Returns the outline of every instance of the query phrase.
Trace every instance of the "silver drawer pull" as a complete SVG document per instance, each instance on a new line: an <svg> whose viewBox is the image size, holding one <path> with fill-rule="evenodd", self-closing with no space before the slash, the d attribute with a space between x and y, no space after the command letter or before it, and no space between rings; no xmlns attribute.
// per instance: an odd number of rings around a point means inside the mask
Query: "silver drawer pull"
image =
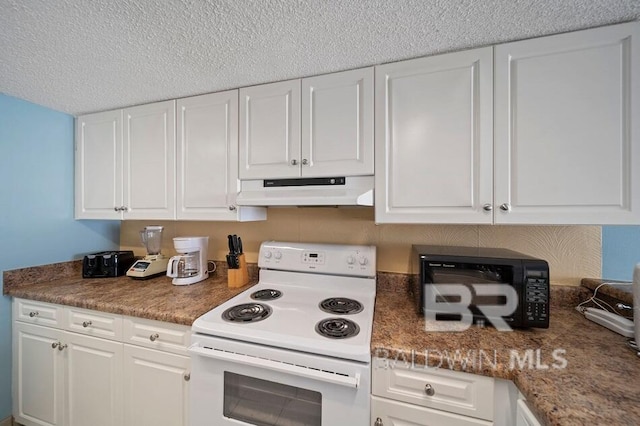
<svg viewBox="0 0 640 426"><path fill-rule="evenodd" d="M149 340L153 342L155 341L159 338L159 334L157 333L150 335L149 339L151 339Z"/></svg>
<svg viewBox="0 0 640 426"><path fill-rule="evenodd" d="M188 373L184 375L184 380L188 382L189 380L190 382L190 373Z"/></svg>
<svg viewBox="0 0 640 426"><path fill-rule="evenodd" d="M31 311L29 314L29 315L31 318L35 317L39 315L39 312L37 311Z"/></svg>
<svg viewBox="0 0 640 426"><path fill-rule="evenodd" d="M61 343L59 342L55 342L51 344L51 347L54 349L58 347Z"/></svg>
<svg viewBox="0 0 640 426"><path fill-rule="evenodd" d="M60 344L59 342L58 346L58 350L61 351L62 351L69 345L65 344Z"/></svg>
<svg viewBox="0 0 640 426"><path fill-rule="evenodd" d="M384 426L382 419L378 417L375 422L374 425L375 426Z"/></svg>
<svg viewBox="0 0 640 426"><path fill-rule="evenodd" d="M432 396L435 394L435 390L434 389L430 384L426 384L425 389L425 394L428 396Z"/></svg>
<svg viewBox="0 0 640 426"><path fill-rule="evenodd" d="M92 325L92 322L90 321L84 321L82 324L83 327L86 328L91 325Z"/></svg>

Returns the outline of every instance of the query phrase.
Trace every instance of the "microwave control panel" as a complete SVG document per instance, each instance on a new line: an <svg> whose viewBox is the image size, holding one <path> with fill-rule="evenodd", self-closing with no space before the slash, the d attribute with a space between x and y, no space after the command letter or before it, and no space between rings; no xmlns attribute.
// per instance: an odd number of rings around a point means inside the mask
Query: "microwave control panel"
<svg viewBox="0 0 640 426"><path fill-rule="evenodd" d="M539 270L526 270L525 281L525 287L524 302L525 306L523 319L526 325L533 327L548 326L549 316L549 275L547 271Z"/></svg>

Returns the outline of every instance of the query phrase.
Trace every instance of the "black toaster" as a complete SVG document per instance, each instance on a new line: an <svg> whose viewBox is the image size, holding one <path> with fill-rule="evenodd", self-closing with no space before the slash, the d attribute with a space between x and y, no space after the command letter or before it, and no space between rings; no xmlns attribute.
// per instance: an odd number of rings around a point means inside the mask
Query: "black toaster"
<svg viewBox="0 0 640 426"><path fill-rule="evenodd" d="M115 277L124 275L129 268L136 260L132 251L105 251L83 256L82 274L83 278L92 278Z"/></svg>

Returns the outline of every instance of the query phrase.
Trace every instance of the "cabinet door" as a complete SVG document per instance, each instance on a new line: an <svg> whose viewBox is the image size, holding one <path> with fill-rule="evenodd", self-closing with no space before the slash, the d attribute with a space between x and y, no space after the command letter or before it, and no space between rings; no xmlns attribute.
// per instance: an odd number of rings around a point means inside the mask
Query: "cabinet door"
<svg viewBox="0 0 640 426"><path fill-rule="evenodd" d="M376 67L376 143L375 217L377 223L491 223L493 134L492 103L492 47L484 48L395 63Z"/></svg>
<svg viewBox="0 0 640 426"><path fill-rule="evenodd" d="M241 179L285 178L300 177L300 79L250 87L240 89L240 122L239 175Z"/></svg>
<svg viewBox="0 0 640 426"><path fill-rule="evenodd" d="M41 425L64 425L65 361L62 352L58 350L57 345L62 339L63 331L55 329L15 322L13 336L13 413L17 421L21 423Z"/></svg>
<svg viewBox="0 0 640 426"><path fill-rule="evenodd" d="M366 68L302 79L302 104L301 175L314 177L372 175L374 171L373 92L374 68Z"/></svg>
<svg viewBox="0 0 640 426"><path fill-rule="evenodd" d="M238 90L216 93L177 100L178 119L177 126L177 218L187 220L266 220L266 212L264 208L248 207L236 207L236 198L239 190L238 169Z"/></svg>
<svg viewBox="0 0 640 426"><path fill-rule="evenodd" d="M64 342L68 346L64 349L67 359L67 426L122 426L122 389L123 347L122 343L71 333L65 333Z"/></svg>
<svg viewBox="0 0 640 426"><path fill-rule="evenodd" d="M372 410L371 423L376 426L488 426L493 425L493 422L487 421L423 407L416 406L409 404L377 397L371 397Z"/></svg>
<svg viewBox="0 0 640 426"><path fill-rule="evenodd" d="M131 426L188 426L189 357L187 357L124 344L125 363L124 367L125 385L124 391L125 411L125 418L124 425Z"/></svg>
<svg viewBox="0 0 640 426"><path fill-rule="evenodd" d="M238 191L238 90L199 96L178 100L177 198L177 219L222 220L234 220L235 212L228 208L235 205L235 197Z"/></svg>
<svg viewBox="0 0 640 426"><path fill-rule="evenodd" d="M640 35L640 23L625 24L505 44L496 46L495 95L496 132L495 147L495 203L504 207L495 211L495 223L570 224L640 223Z"/></svg>
<svg viewBox="0 0 640 426"><path fill-rule="evenodd" d="M128 108L124 110L124 162L124 196L124 219L175 219L175 101L167 101Z"/></svg>
<svg viewBox="0 0 640 426"><path fill-rule="evenodd" d="M122 213L116 209L123 205L122 188L122 110L79 116L76 121L75 160L75 219L121 219Z"/></svg>

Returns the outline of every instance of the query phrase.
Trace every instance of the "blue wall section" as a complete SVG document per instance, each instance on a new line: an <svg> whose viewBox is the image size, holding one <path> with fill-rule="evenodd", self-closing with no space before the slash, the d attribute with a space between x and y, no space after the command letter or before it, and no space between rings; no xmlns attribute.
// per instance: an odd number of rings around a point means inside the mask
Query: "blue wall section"
<svg viewBox="0 0 640 426"><path fill-rule="evenodd" d="M72 260L92 251L117 249L119 245L120 222L106 221L77 221L73 220L74 134L74 120L72 116L0 94L0 289L2 285L1 271L30 266ZM0 300L0 352L0 420L11 415L11 344L11 309L10 298L2 296Z"/></svg>
<svg viewBox="0 0 640 426"><path fill-rule="evenodd" d="M633 268L635 264L640 263L640 226L602 226L602 277L605 279L611 279L631 281L633 273Z"/></svg>

